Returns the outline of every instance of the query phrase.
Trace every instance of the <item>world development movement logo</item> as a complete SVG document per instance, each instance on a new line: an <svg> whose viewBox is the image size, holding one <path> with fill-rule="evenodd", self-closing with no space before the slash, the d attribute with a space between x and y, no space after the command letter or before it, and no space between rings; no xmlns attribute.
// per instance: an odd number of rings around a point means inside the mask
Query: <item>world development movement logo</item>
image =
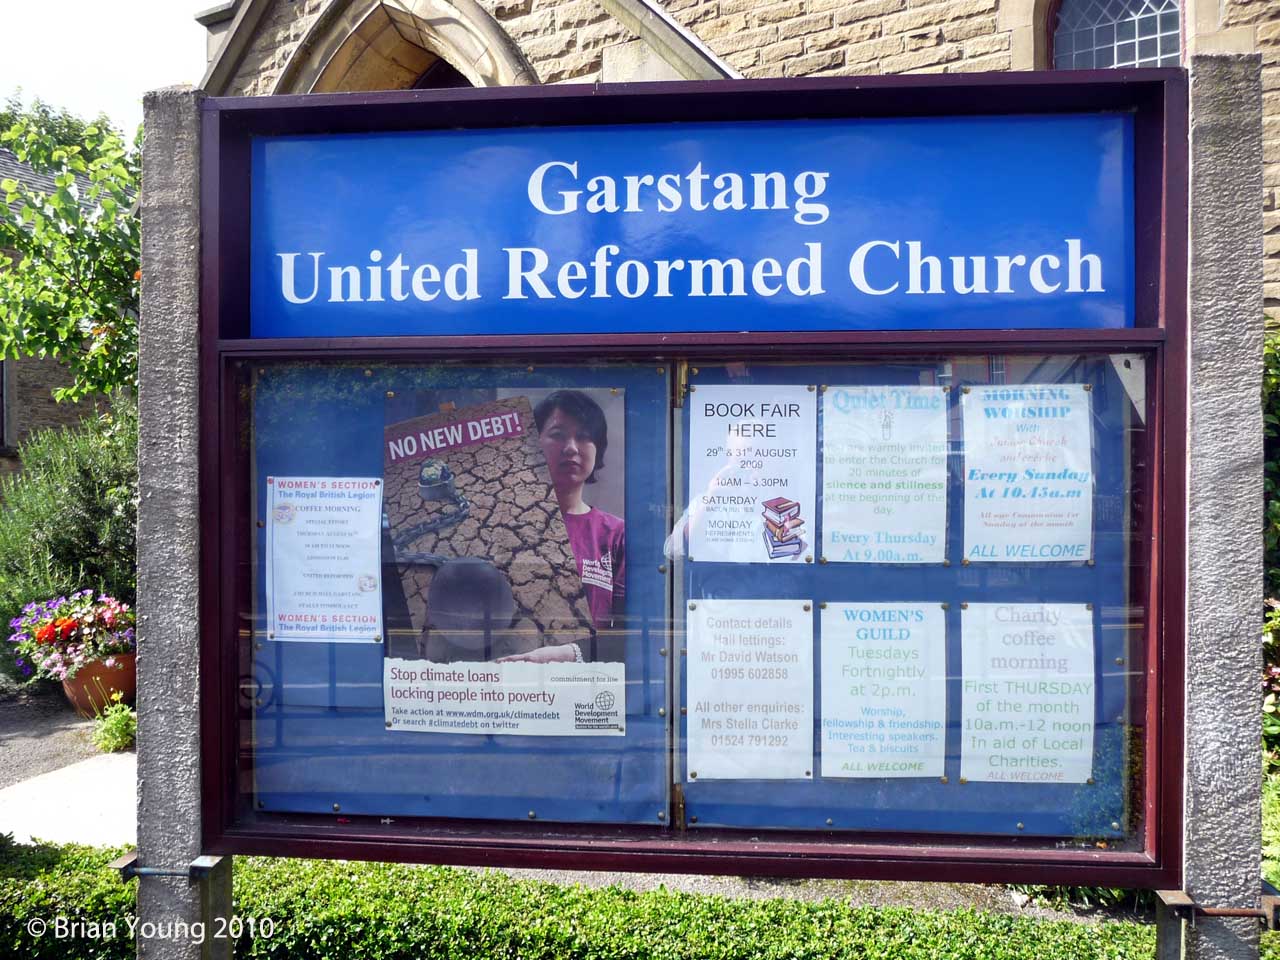
<svg viewBox="0 0 1280 960"><path fill-rule="evenodd" d="M590 700L574 702L574 721L576 730L621 730L623 726L620 706L614 692L610 690L601 690Z"/></svg>

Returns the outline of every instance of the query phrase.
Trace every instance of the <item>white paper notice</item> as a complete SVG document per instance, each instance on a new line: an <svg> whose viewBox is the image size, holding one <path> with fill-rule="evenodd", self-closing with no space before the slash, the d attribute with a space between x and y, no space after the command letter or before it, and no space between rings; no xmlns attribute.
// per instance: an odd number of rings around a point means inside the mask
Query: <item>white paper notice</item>
<svg viewBox="0 0 1280 960"><path fill-rule="evenodd" d="M813 615L801 600L760 600L720 599L694 601L687 614L688 654L686 659L688 700L686 754L688 779L812 779L813 761Z"/></svg>
<svg viewBox="0 0 1280 960"><path fill-rule="evenodd" d="M1083 385L1023 385L1019 386L975 386L962 396L964 439L965 558L970 562L1084 562L1092 557L1093 474L1089 393Z"/></svg>
<svg viewBox="0 0 1280 960"><path fill-rule="evenodd" d="M696 561L745 563L802 562L813 559L813 513L816 495L816 395L806 386L699 386L687 399L691 406L689 452L689 558Z"/></svg>
<svg viewBox="0 0 1280 960"><path fill-rule="evenodd" d="M1086 604L970 604L962 613L962 717L961 776L972 781L1009 781L1085 783L1092 775L1095 704L1095 683L1093 614Z"/></svg>
<svg viewBox="0 0 1280 960"><path fill-rule="evenodd" d="M485 662L434 663L429 661L388 658L384 661L384 714L390 730L459 734L537 736L625 736L625 663L571 663Z"/></svg>
<svg viewBox="0 0 1280 960"><path fill-rule="evenodd" d="M382 643L381 525L382 481L378 478L323 477L268 477L266 542L268 630L273 640Z"/></svg>
<svg viewBox="0 0 1280 960"><path fill-rule="evenodd" d="M947 389L933 386L828 386L822 396L823 421L822 557L830 562L893 563L940 563L945 559L947 504Z"/></svg>
<svg viewBox="0 0 1280 960"><path fill-rule="evenodd" d="M899 603L875 604L829 603L821 614L821 771L823 777L941 777L945 771L946 735L946 657L945 614L940 603L922 604Z"/></svg>

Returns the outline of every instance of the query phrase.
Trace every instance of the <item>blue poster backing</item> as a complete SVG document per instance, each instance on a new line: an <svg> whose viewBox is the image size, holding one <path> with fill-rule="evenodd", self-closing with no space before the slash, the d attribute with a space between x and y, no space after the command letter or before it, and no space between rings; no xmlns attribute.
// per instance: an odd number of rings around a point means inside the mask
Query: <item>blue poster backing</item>
<svg viewBox="0 0 1280 960"><path fill-rule="evenodd" d="M622 737L542 737L434 734L386 730L381 687L385 644L337 644L270 640L265 629L265 537L256 544L254 653L250 674L257 692L253 728L254 801L260 811L509 820L657 824L668 803L667 724L658 711L667 705L666 660L658 652L667 640L667 577L659 573L665 531L669 442L668 369L634 365L554 367L456 366L283 364L261 367L254 389L253 480L258 518L265 517L267 476L383 476L383 439L388 393L437 391L441 400L488 396L496 389L523 389L615 387L625 392L627 569L626 734Z"/></svg>
<svg viewBox="0 0 1280 960"><path fill-rule="evenodd" d="M691 830L721 826L939 834L1117 838L1129 834L1125 819L1134 801L1126 787L1141 780L1130 768L1131 622L1142 622L1127 600L1130 578L1128 451L1140 419L1121 379L1106 356L1040 358L1039 371L1021 383L1089 383L1093 421L1094 497L1094 563L962 563L964 502L961 390L964 386L995 382L985 358L977 358L984 375L970 378L976 365L931 360L830 365L737 364L730 368L701 364L693 384L809 384L817 391L823 385L949 384L949 420L947 565L819 563L816 550L813 562L738 564L686 562L683 586L685 598L776 598L814 601L815 665L820 664L820 603L913 601L947 604L947 752L945 781L937 779L820 778L821 682L814 669L814 778L810 781L686 779L683 759L688 717L681 717L676 775L684 793ZM961 782L961 604L966 603L1092 603L1094 613L1096 700L1093 783ZM811 512L813 543L821 544L820 509ZM822 459L819 441L817 493L822 496ZM687 684L681 676L681 704L689 703ZM685 437L692 410L684 410ZM680 490L688 489L687 468Z"/></svg>

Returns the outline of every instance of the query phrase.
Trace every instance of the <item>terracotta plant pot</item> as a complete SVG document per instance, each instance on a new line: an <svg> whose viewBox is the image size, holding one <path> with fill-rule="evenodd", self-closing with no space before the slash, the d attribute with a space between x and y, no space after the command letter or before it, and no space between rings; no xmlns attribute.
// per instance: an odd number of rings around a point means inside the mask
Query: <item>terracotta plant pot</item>
<svg viewBox="0 0 1280 960"><path fill-rule="evenodd" d="M113 694L120 692L123 702L132 706L135 700L136 688L136 653L114 654L115 666L109 668L102 661L85 664L73 677L62 681L62 687L67 698L80 716L87 718L94 717L112 703Z"/></svg>

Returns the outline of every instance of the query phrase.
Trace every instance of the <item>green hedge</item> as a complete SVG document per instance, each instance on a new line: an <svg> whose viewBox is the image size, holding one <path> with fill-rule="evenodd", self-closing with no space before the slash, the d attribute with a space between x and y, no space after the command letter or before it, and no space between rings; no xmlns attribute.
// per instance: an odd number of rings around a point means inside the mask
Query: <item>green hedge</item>
<svg viewBox="0 0 1280 960"><path fill-rule="evenodd" d="M659 891L639 894L612 888L596 890L517 880L499 873L339 862L240 858L235 867L235 906L240 917L271 918L275 936L237 942L236 956L284 960L410 960L490 958L618 958L622 960L702 960L857 957L890 960L1044 960L1147 960L1155 954L1152 928L1124 923L1083 924L1034 920L964 911L941 913L849 906L838 901L736 900ZM105 866L119 851L12 845L0 849L0 957L70 960L132 960L134 948L124 921L134 912L136 883L124 884ZM117 921L118 939L31 937L25 930L32 917L50 922L59 915L84 923Z"/></svg>

